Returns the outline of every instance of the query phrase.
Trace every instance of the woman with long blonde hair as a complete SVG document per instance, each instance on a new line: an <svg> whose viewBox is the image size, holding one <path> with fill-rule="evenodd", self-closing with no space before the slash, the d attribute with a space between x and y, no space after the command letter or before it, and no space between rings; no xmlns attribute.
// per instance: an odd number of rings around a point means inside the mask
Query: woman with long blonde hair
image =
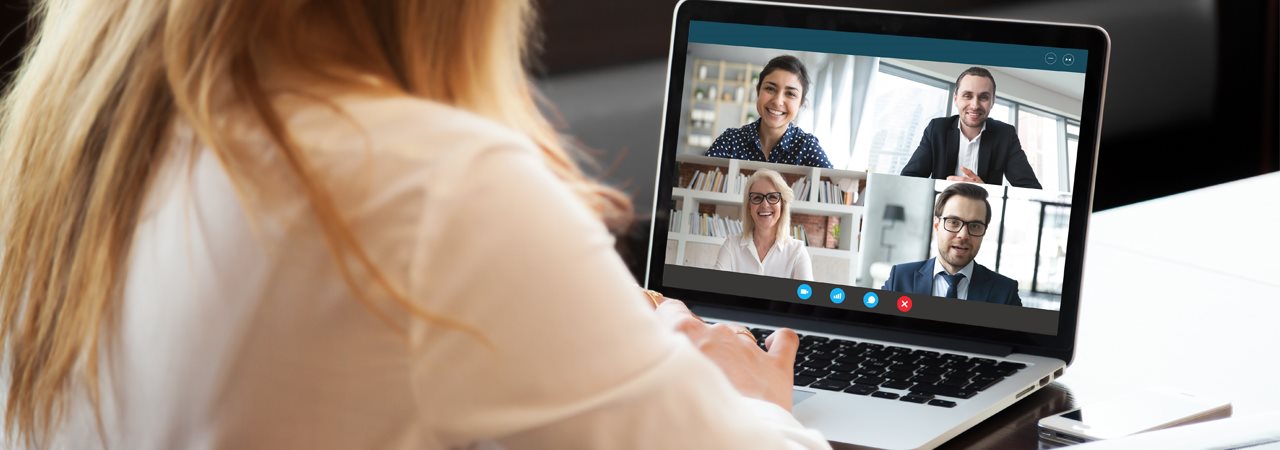
<svg viewBox="0 0 1280 450"><path fill-rule="evenodd" d="M744 183L741 211L742 233L730 236L721 245L714 268L720 270L784 278L813 281L812 262L804 241L793 237L791 223L791 206L795 197L793 191L779 172L767 169L760 169L755 171Z"/></svg>
<svg viewBox="0 0 1280 450"><path fill-rule="evenodd" d="M739 327L702 324L675 300L649 311L616 254L606 227L625 224L630 206L621 194L586 177L537 108L524 65L532 16L529 2L510 0L217 0L124 0L99 2L44 0L34 8L38 30L0 110L0 322L3 435L7 447L152 449L185 448L719 448L825 447L822 439L787 414L796 337L789 329L773 333L766 353Z"/></svg>

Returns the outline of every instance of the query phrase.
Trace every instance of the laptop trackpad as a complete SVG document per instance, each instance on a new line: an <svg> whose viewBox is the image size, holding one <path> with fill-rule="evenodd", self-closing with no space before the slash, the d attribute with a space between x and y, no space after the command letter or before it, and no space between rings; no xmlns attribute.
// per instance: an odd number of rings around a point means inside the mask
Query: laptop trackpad
<svg viewBox="0 0 1280 450"><path fill-rule="evenodd" d="M807 399L811 397L816 394L813 392L809 392L797 390L793 389L793 405L798 404Z"/></svg>

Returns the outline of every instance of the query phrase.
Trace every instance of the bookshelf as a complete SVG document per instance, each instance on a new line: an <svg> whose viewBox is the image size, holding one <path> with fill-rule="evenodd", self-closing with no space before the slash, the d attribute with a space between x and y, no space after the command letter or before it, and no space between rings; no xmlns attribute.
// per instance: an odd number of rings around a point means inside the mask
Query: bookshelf
<svg viewBox="0 0 1280 450"><path fill-rule="evenodd" d="M687 85L690 86L686 122L687 133L682 143L683 149L681 153L702 154L725 129L740 127L757 119L755 85L762 66L746 63L714 59L695 58Z"/></svg>
<svg viewBox="0 0 1280 450"><path fill-rule="evenodd" d="M797 200L791 204L793 237L806 239L813 264L816 281L852 285L858 271L858 253L863 212L861 193L865 192L867 174L862 172L680 154L676 157L678 164L676 187L671 192L675 209L672 213L667 245L667 263L706 268L713 268L720 247L727 236L740 233L741 227L734 223L741 220L742 192L746 178L757 169L771 169L779 172L794 187Z"/></svg>

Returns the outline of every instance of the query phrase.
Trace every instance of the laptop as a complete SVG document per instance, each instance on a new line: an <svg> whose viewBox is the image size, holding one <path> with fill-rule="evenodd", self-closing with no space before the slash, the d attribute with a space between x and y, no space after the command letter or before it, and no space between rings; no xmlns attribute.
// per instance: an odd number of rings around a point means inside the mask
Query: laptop
<svg viewBox="0 0 1280 450"><path fill-rule="evenodd" d="M803 337L795 368L794 416L834 442L870 448L907 449L935 447L1061 377L1073 354L1110 44L1105 30L1091 26L766 3L684 0L675 9L646 285L687 303L706 320L746 324L760 340L779 327L793 328Z"/></svg>

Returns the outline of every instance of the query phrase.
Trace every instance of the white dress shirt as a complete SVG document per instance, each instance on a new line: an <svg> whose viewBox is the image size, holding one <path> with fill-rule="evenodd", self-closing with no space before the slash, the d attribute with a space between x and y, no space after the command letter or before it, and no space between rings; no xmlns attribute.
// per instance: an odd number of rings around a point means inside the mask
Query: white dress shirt
<svg viewBox="0 0 1280 450"><path fill-rule="evenodd" d="M733 235L727 238L720 248L714 268L718 270L801 280L813 281L812 262L805 243L796 238L785 238L771 246L762 262L752 236Z"/></svg>
<svg viewBox="0 0 1280 450"><path fill-rule="evenodd" d="M945 268L936 256L934 260L933 271L934 275L932 292L934 297L945 297L949 287L949 281L941 274L948 273ZM973 274L975 262L972 261L957 272L965 276L959 280L957 290L957 299L967 299L968 295L968 290Z"/></svg>
<svg viewBox="0 0 1280 450"><path fill-rule="evenodd" d="M286 125L377 267L421 309L476 331L417 319L375 291L371 304L361 303L349 290L314 219L292 183L288 164L259 132L245 131L238 138L261 156L256 162L281 191L252 197L267 209L248 209L213 152L178 135L147 194L132 245L120 308L118 332L109 337L100 385L107 446L114 449L331 449L580 448L619 449L718 448L828 448L827 442L777 405L741 396L721 371L681 335L659 323L613 246L613 239L587 206L543 164L534 145L524 136L465 111L413 98L336 96L321 101L277 99ZM86 449L102 447L84 391L78 388L46 448Z"/></svg>
<svg viewBox="0 0 1280 450"><path fill-rule="evenodd" d="M963 124L961 120L957 120L957 125L960 130L959 137L959 149L957 162L957 166L954 171L954 175L961 176L968 176L960 169L965 166L976 174L978 171L980 142L983 132L985 132L986 124L985 120L977 136L972 140L967 139L963 131ZM992 180L983 180L989 184Z"/></svg>

